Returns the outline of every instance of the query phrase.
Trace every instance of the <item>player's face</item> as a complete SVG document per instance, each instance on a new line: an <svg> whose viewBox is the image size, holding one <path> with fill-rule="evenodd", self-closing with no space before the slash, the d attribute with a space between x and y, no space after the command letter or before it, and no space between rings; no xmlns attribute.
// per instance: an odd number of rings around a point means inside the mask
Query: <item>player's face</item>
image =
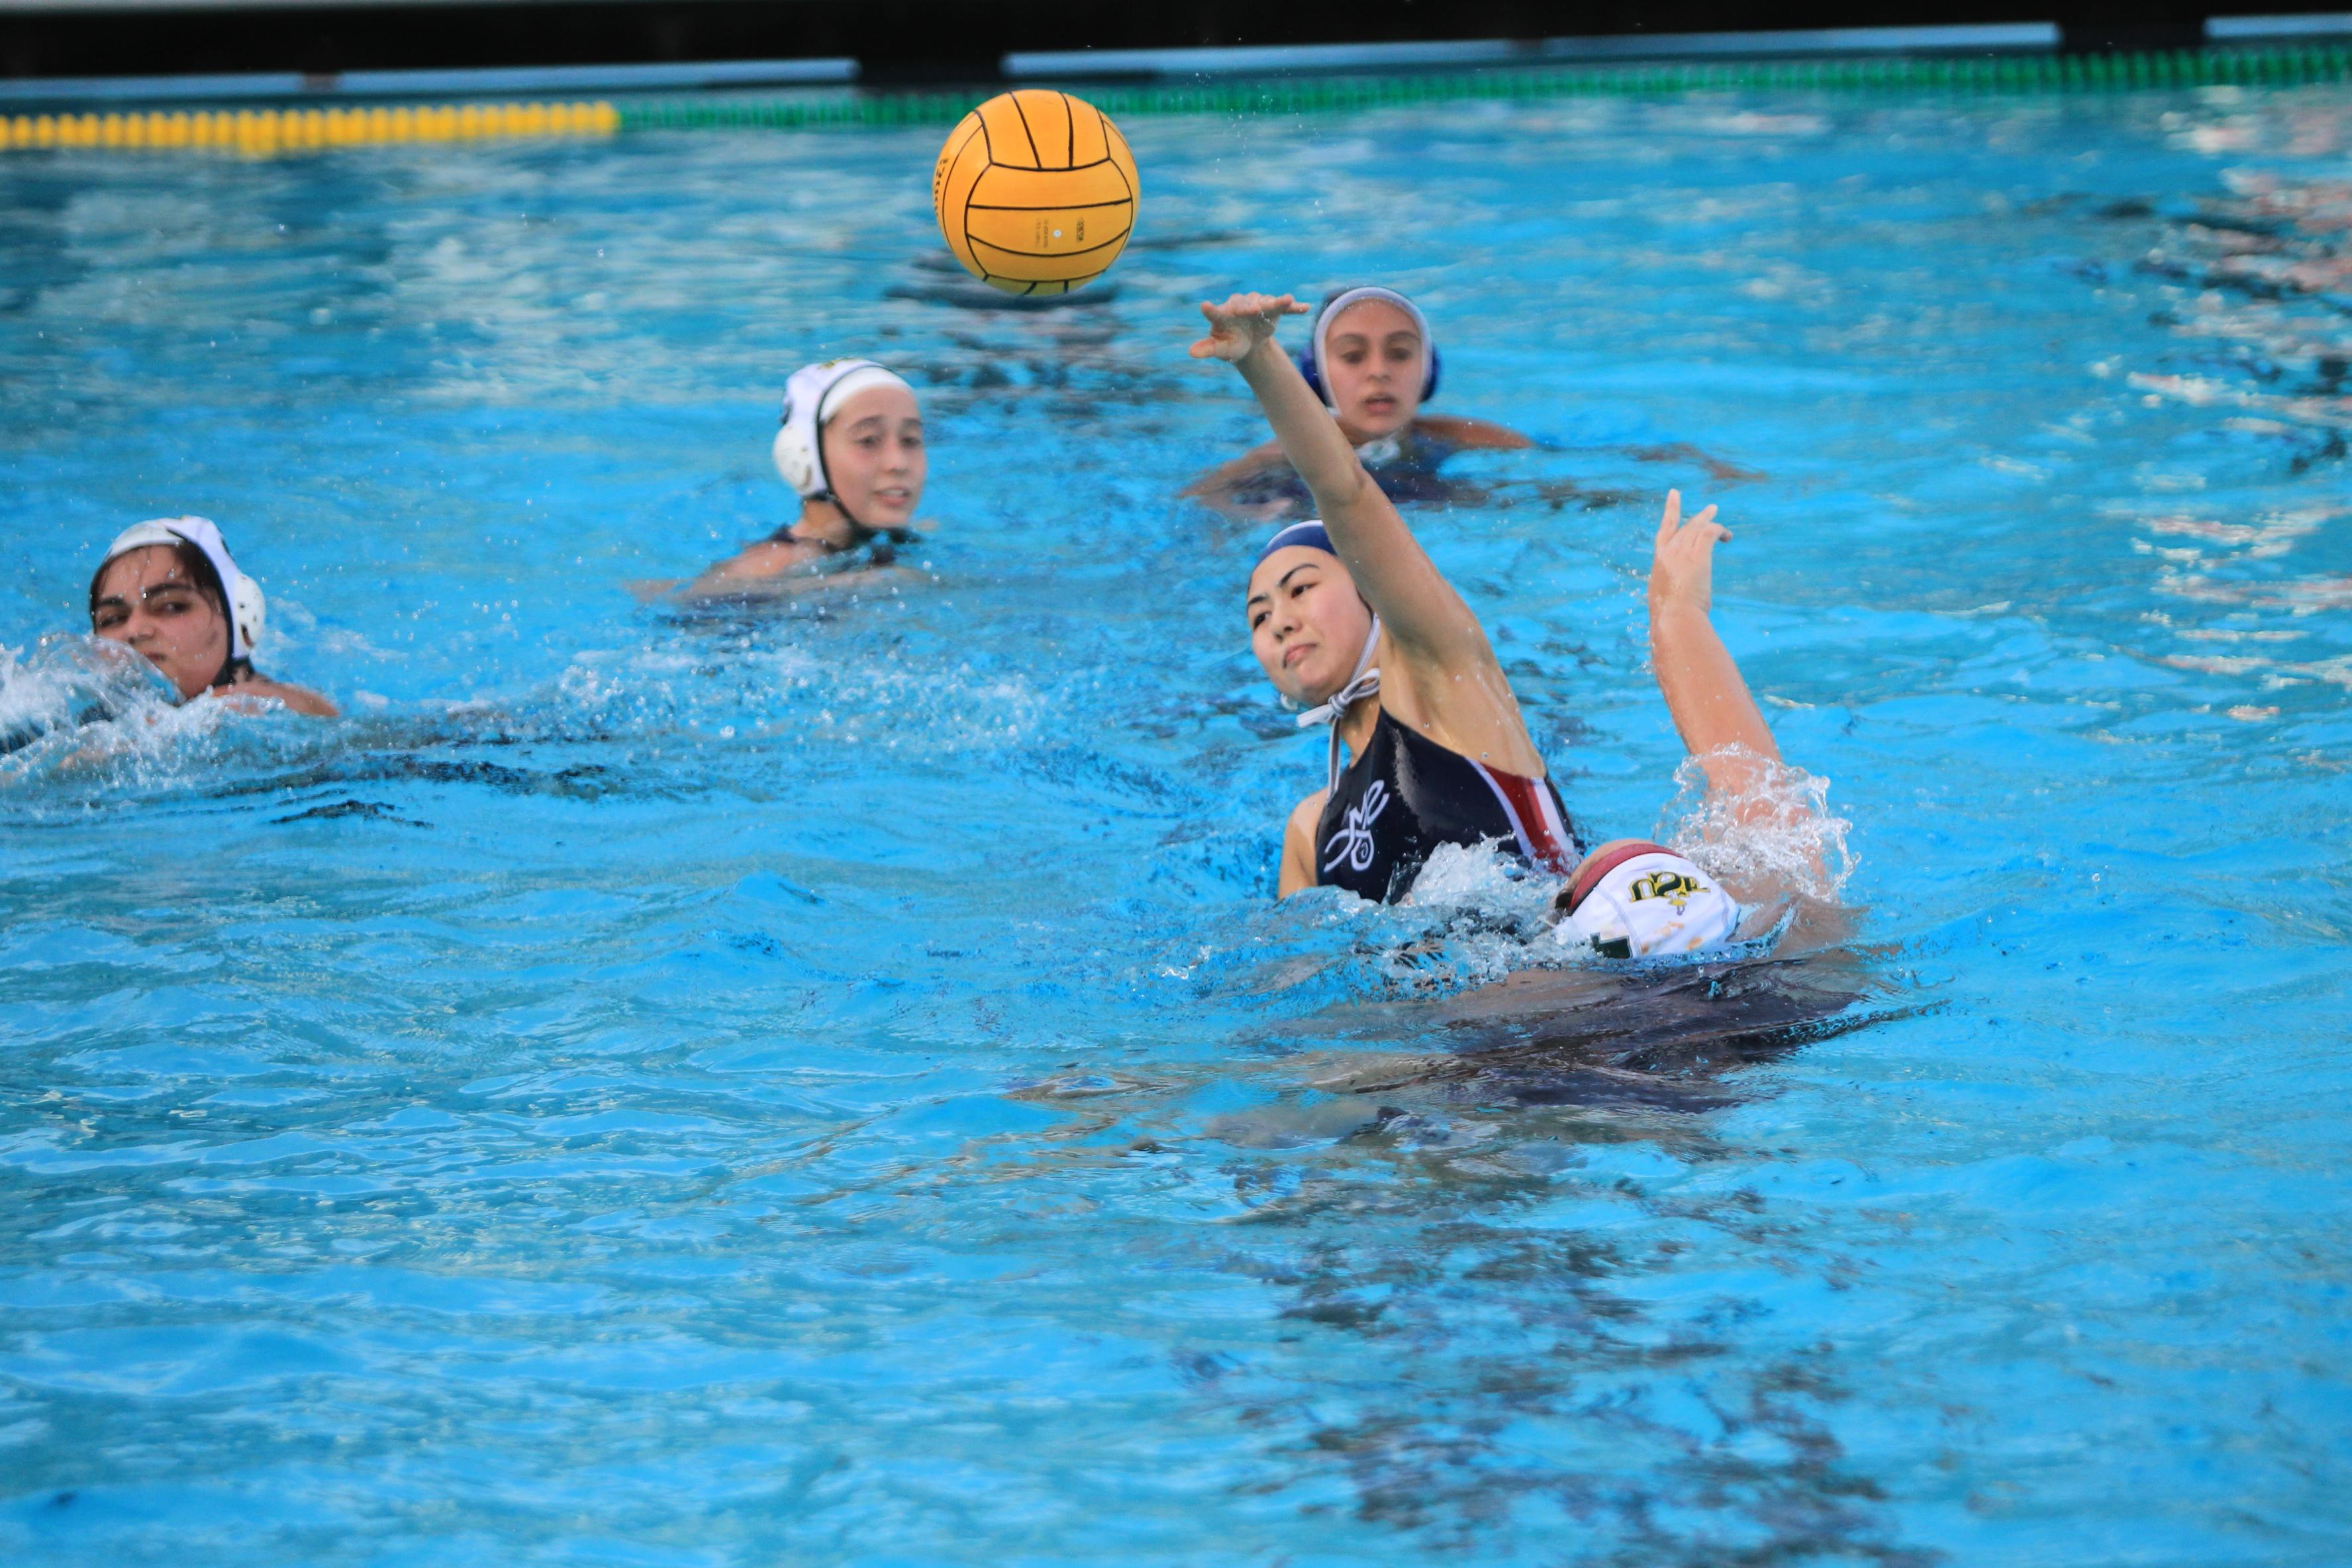
<svg viewBox="0 0 2352 1568"><path fill-rule="evenodd" d="M1332 322L1325 342L1324 377L1340 417L1360 440L1393 435L1414 417L1425 378L1425 345L1412 318L1391 301L1367 299L1348 308Z"/></svg>
<svg viewBox="0 0 2352 1568"><path fill-rule="evenodd" d="M1271 553L1252 574L1244 604L1254 652L1277 691L1309 707L1325 701L1350 679L1370 628L1370 616L1344 565L1328 552L1295 545Z"/></svg>
<svg viewBox="0 0 2352 1568"><path fill-rule="evenodd" d="M905 527L918 507L927 472L927 458L921 418L912 393L898 385L868 386L846 399L826 424L822 434L826 474L833 489L856 521L877 528Z"/></svg>
<svg viewBox="0 0 2352 1568"><path fill-rule="evenodd" d="M162 544L131 551L109 563L102 574L91 612L94 635L128 645L155 665L186 699L208 689L230 657L229 626L223 607L192 581L176 551Z"/></svg>

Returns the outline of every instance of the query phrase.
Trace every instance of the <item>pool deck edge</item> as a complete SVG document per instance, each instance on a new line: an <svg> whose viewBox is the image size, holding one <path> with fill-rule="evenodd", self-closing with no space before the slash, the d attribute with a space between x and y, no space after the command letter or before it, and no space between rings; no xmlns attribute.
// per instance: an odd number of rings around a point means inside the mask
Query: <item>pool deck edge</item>
<svg viewBox="0 0 2352 1568"><path fill-rule="evenodd" d="M1186 88L1264 79L1821 59L2043 58L2058 54L2063 42L2058 23L2042 21L1984 25L1848 28L1209 48L1091 50L1007 54L1000 63L1003 83L1106 81L1145 87ZM28 110L182 104L319 105L432 98L467 99L859 88L862 72L856 58L824 58L505 68L0 79L0 110ZM2204 27L2207 48L2311 47L2352 39L2352 13L2333 15L2212 18Z"/></svg>

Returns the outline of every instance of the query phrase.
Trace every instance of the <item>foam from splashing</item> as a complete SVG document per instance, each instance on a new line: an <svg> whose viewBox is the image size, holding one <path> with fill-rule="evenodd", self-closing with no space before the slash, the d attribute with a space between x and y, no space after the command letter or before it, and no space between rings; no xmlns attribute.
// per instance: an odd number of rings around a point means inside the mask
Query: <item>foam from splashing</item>
<svg viewBox="0 0 2352 1568"><path fill-rule="evenodd" d="M20 777L44 770L69 755L148 751L180 740L192 730L209 731L218 720L217 704L182 705L177 692L149 660L119 643L79 634L56 634L41 639L28 656L0 647L0 773Z"/></svg>
<svg viewBox="0 0 2352 1568"><path fill-rule="evenodd" d="M1655 837L1718 878L1749 910L1735 952L1744 955L1769 951L1789 927L1795 906L1835 906L1854 863L1846 841L1852 825L1827 809L1828 780L1738 749L1710 757L1719 779L1736 780L1736 788L1711 788L1703 761L1688 758L1676 772L1677 794L1665 805ZM1424 993L1495 982L1517 970L1602 961L1559 941L1549 910L1562 880L1527 869L1496 841L1470 847L1439 845L1419 875L1407 904L1390 912L1400 938L1384 951L1379 978L1390 989ZM1713 950L1692 960L1719 961L1726 953Z"/></svg>
<svg viewBox="0 0 2352 1568"><path fill-rule="evenodd" d="M1473 846L1439 844L1418 874L1407 902L1384 912L1396 940L1383 952L1377 979L1390 990L1423 994L1495 982L1520 969L1559 963L1560 953L1551 936L1550 905L1561 880L1528 868L1496 839Z"/></svg>

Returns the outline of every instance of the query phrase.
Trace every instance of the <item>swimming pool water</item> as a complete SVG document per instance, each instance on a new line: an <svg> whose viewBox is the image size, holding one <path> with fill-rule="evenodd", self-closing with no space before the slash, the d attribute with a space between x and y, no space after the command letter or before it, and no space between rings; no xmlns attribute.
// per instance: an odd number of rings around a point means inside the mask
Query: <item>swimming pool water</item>
<svg viewBox="0 0 2352 1568"><path fill-rule="evenodd" d="M2346 522L2347 90L1961 100L1752 94L1133 121L1144 223L1107 303L985 312L942 299L925 182L939 132L643 133L607 143L377 151L268 163L20 153L0 163L0 626L18 703L64 702L38 637L70 629L102 541L158 511L216 517L272 597L268 670L337 695L342 721L177 712L92 762L48 741L0 760L0 1546L11 1563L2341 1563L2351 1522L2347 1329L2352 547ZM1235 378L1182 357L1200 296L1370 278L1415 292L1445 347L1444 408L1525 426L1546 446L1462 464L1491 497L1415 523L1486 620L1574 812L1601 836L1654 830L1678 755L1644 666L1640 585L1656 498L1669 482L1726 508L1717 614L1793 761L1833 781L1877 1021L1672 1094L1515 1096L1504 1083L1346 1092L1364 1064L1446 1055L1439 1005L1496 955L1444 913L1270 901L1276 823L1321 765L1248 660L1236 598L1255 532L1170 499L1192 473L1261 436ZM921 386L935 445L920 571L855 601L757 617L666 618L625 584L683 574L788 516L766 449L786 371L847 351L887 358Z"/></svg>

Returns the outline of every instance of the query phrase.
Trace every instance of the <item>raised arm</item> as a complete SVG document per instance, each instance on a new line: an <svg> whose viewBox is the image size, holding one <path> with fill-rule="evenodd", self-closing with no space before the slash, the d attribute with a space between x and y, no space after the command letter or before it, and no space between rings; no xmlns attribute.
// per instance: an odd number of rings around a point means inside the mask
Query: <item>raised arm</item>
<svg viewBox="0 0 2352 1568"><path fill-rule="evenodd" d="M1429 560L1393 505L1365 471L1335 420L1275 341L1279 318L1307 311L1290 295L1234 294L1223 305L1202 304L1211 331L1190 347L1194 358L1221 358L1234 363L1255 393L1285 454L1311 490L1326 530L1367 603L1380 615L1390 638L1438 662L1465 655L1488 658L1485 637L1474 616Z"/></svg>
<svg viewBox="0 0 2352 1568"><path fill-rule="evenodd" d="M1712 505L1685 522L1678 491L1670 489L1656 538L1648 591L1651 651L1656 679L1685 746L1707 772L1710 788L1738 795L1753 784L1755 757L1777 763L1780 759L1777 744L1736 665L1711 624L1711 574L1714 547L1732 535L1716 521Z"/></svg>
<svg viewBox="0 0 2352 1568"><path fill-rule="evenodd" d="M1834 944L1849 939L1852 913L1837 902L1845 862L1843 823L1821 811L1822 782L1783 768L1780 751L1742 677L1710 622L1712 557L1716 544L1730 538L1709 506L1685 523L1680 518L1680 493L1670 490L1657 534L1648 591L1654 670L1678 731L1706 775L1709 800L1704 837L1719 841L1736 833L1751 834L1741 868L1716 868L1734 897L1749 906L1772 905L1790 894L1802 895L1811 911L1799 921L1808 943Z"/></svg>

